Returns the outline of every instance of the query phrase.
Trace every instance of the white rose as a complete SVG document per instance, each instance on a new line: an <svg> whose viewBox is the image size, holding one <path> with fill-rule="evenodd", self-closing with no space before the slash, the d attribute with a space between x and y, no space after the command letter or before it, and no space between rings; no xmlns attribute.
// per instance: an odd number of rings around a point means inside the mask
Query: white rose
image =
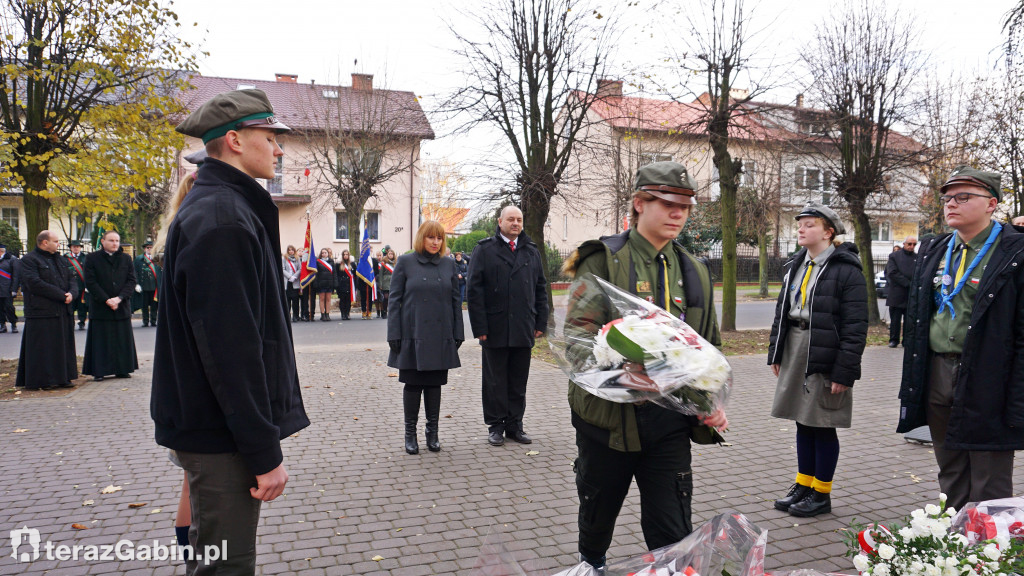
<svg viewBox="0 0 1024 576"><path fill-rule="evenodd" d="M1000 552L995 544L989 543L991 544L986 545L982 551L983 555L989 559L994 561L1000 559Z"/></svg>
<svg viewBox="0 0 1024 576"><path fill-rule="evenodd" d="M972 554L967 557L967 561L971 566L975 565L979 563L979 559L977 555L973 554Z"/></svg>
<svg viewBox="0 0 1024 576"><path fill-rule="evenodd" d="M873 576L890 576L890 571L889 566L885 564L879 564L874 567L872 572Z"/></svg>
<svg viewBox="0 0 1024 576"><path fill-rule="evenodd" d="M929 576L941 576L941 571L935 566L930 564L925 566L925 573Z"/></svg>
<svg viewBox="0 0 1024 576"><path fill-rule="evenodd" d="M885 560L889 560L893 558L896 552L895 548L890 545L884 543L879 546L877 550L880 557Z"/></svg>
<svg viewBox="0 0 1024 576"><path fill-rule="evenodd" d="M916 560L911 563L910 568L911 573L916 574L921 574L924 569L924 566L922 562Z"/></svg>
<svg viewBox="0 0 1024 576"><path fill-rule="evenodd" d="M871 564L867 556L861 554L857 554L853 559L853 563L855 568L860 572L870 572Z"/></svg>
<svg viewBox="0 0 1024 576"><path fill-rule="evenodd" d="M898 533L903 540L908 542L913 539L916 535L915 531L911 527L907 526L909 527L904 527L900 529Z"/></svg>
<svg viewBox="0 0 1024 576"><path fill-rule="evenodd" d="M911 517L914 519L921 519L925 517L925 513L924 510L920 509L916 509L911 512Z"/></svg>
<svg viewBox="0 0 1024 576"><path fill-rule="evenodd" d="M930 533L932 537L936 539L940 539L948 533L947 528L940 523L935 522L930 525Z"/></svg>
<svg viewBox="0 0 1024 576"><path fill-rule="evenodd" d="M929 504L925 506L925 511L927 515L934 516L938 516L941 511L940 506L933 504Z"/></svg>

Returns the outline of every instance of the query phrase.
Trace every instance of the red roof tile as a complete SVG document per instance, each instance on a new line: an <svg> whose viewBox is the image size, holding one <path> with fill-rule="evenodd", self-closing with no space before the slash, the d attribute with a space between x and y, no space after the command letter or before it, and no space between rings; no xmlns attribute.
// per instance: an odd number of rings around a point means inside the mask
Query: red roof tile
<svg viewBox="0 0 1024 576"><path fill-rule="evenodd" d="M387 118L396 118L395 132L399 135L422 139L433 139L435 134L416 96L411 92L375 88L370 93L372 100L366 98L363 91L353 91L352 87L260 80L201 76L196 75L189 80L195 90L179 93L179 99L191 112L217 94L245 87L254 87L265 92L274 108L276 117L295 130L314 131L322 128L322 120L329 110L342 110L349 123L345 129L358 129L365 123L366 109L372 107L383 107ZM337 94L337 98L327 98L324 91Z"/></svg>

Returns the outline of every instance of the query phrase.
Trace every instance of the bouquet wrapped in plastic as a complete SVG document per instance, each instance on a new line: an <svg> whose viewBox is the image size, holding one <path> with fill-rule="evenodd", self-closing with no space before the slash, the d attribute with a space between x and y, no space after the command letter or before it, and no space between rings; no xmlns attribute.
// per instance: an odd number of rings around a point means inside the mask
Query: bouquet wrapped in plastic
<svg viewBox="0 0 1024 576"><path fill-rule="evenodd" d="M560 365L574 383L593 395L619 403L650 401L685 414L695 415L709 414L724 406L731 386L731 368L724 355L680 319L652 303L637 297L592 274L585 274L571 285L566 301L556 303L548 341Z"/></svg>
<svg viewBox="0 0 1024 576"><path fill-rule="evenodd" d="M727 512L717 516L702 525L680 542L631 558L607 565L606 576L763 576L767 531L759 528L742 515L734 512Z"/></svg>
<svg viewBox="0 0 1024 576"><path fill-rule="evenodd" d="M989 540L999 539L1024 538L1024 498L1014 497L967 504L952 520L950 531L966 536L970 545Z"/></svg>

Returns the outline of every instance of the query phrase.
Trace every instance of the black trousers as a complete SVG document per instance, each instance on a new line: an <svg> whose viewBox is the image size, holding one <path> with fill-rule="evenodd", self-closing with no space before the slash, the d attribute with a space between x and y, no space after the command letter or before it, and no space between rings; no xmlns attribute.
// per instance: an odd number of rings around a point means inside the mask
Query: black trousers
<svg viewBox="0 0 1024 576"><path fill-rule="evenodd" d="M359 298L361 310L364 313L368 313L373 311L373 286L357 280L356 287L359 293Z"/></svg>
<svg viewBox="0 0 1024 576"><path fill-rule="evenodd" d="M157 302L155 298L156 291L148 291L144 290L141 294L141 308L143 324L147 325L151 323L155 326L157 321Z"/></svg>
<svg viewBox="0 0 1024 576"><path fill-rule="evenodd" d="M72 316L74 316L75 311L77 311L78 321L79 324L84 326L87 319L88 311L88 304L79 299L77 300L73 300L71 304L72 308Z"/></svg>
<svg viewBox="0 0 1024 576"><path fill-rule="evenodd" d="M902 321L905 316L906 308L904 307L889 307L890 317L890 330L889 341L898 343L902 342Z"/></svg>
<svg viewBox="0 0 1024 576"><path fill-rule="evenodd" d="M301 290L299 297L300 305L300 317L303 319L308 319L312 318L311 311L315 314L316 310L316 292L312 283L306 288Z"/></svg>
<svg viewBox="0 0 1024 576"><path fill-rule="evenodd" d="M526 390L531 358L531 347L510 347L492 348L485 345L482 349L482 399L484 420L490 431L501 431L509 433L523 430L522 423L526 405Z"/></svg>
<svg viewBox="0 0 1024 576"><path fill-rule="evenodd" d="M191 560L186 563L186 574L190 576L221 575L254 575L256 566L256 538L261 506L261 502L250 495L249 488L257 486L256 479L237 453L206 454L176 451L177 456L187 474L190 494L192 522L189 532L189 541L196 553L205 554L208 547L220 546L223 540L227 540L227 556L214 562Z"/></svg>
<svg viewBox="0 0 1024 576"><path fill-rule="evenodd" d="M14 325L17 323L17 319L13 297L8 297L4 298L0 298L0 325L8 322Z"/></svg>
<svg viewBox="0 0 1024 576"><path fill-rule="evenodd" d="M300 318L299 293L299 289L295 288L289 282L286 288L286 296L288 309L291 310L292 318L295 319Z"/></svg>
<svg viewBox="0 0 1024 576"><path fill-rule="evenodd" d="M609 448L606 442L600 442L577 431L578 457L574 464L580 504L579 515L579 551L585 559L593 564L604 557L611 543L616 520L634 477L639 490L641 501L641 525L647 547L652 550L678 542L692 531L691 521L692 477L689 429L683 428L656 438L649 437L640 422L642 452L622 452ZM638 410L638 422L642 419Z"/></svg>

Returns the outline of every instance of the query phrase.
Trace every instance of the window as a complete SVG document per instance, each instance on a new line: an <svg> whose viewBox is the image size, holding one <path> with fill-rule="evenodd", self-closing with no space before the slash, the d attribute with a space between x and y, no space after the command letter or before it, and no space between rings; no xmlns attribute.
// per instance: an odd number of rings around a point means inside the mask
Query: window
<svg viewBox="0 0 1024 576"><path fill-rule="evenodd" d="M739 186L744 186L751 187L756 186L756 176L757 166L756 161L740 159L739 161L741 166L738 181Z"/></svg>
<svg viewBox="0 0 1024 576"><path fill-rule="evenodd" d="M333 89L325 89L322 93L324 98L329 99L338 99L338 91Z"/></svg>
<svg viewBox="0 0 1024 576"><path fill-rule="evenodd" d="M267 189L270 194L279 195L283 195L283 169L284 155L277 157L275 169L275 176L272 180L267 180ZM280 143L279 144L283 151L284 145Z"/></svg>
<svg viewBox="0 0 1024 576"><path fill-rule="evenodd" d="M19 231L19 212L18 208L0 208L0 219L10 225L15 231Z"/></svg>
<svg viewBox="0 0 1024 576"><path fill-rule="evenodd" d="M801 133L816 135L822 135L826 134L825 124L822 122L799 122L798 128Z"/></svg>
<svg viewBox="0 0 1024 576"><path fill-rule="evenodd" d="M563 218L563 240L567 240L568 238L568 215L564 213Z"/></svg>
<svg viewBox="0 0 1024 576"><path fill-rule="evenodd" d="M71 238L81 240L84 242L88 242L92 240L93 228L93 221L91 215L83 215L79 214L72 217Z"/></svg>
<svg viewBox="0 0 1024 576"><path fill-rule="evenodd" d="M892 242L892 230L891 223L887 221L882 222L872 222L872 228L871 235L872 241L879 241Z"/></svg>
<svg viewBox="0 0 1024 576"><path fill-rule="evenodd" d="M372 241L380 241L380 212L371 212L367 211L363 213L366 228L369 233L369 239ZM348 216L347 211L336 211L336 228L335 241L349 241Z"/></svg>
<svg viewBox="0 0 1024 576"><path fill-rule="evenodd" d="M826 205L830 205L834 190L832 176L830 172L818 167L796 166L794 176L796 188L803 190L821 191L821 202Z"/></svg>
<svg viewBox="0 0 1024 576"><path fill-rule="evenodd" d="M661 153L642 153L640 156L641 165L645 165L656 162L670 161L674 160L671 154Z"/></svg>
<svg viewBox="0 0 1024 576"><path fill-rule="evenodd" d="M237 84L236 90L241 90L254 89L257 87L253 84L250 84L241 83Z"/></svg>
<svg viewBox="0 0 1024 576"><path fill-rule="evenodd" d="M356 174L371 176L378 175L382 158L375 150L365 150L359 147L350 147L348 148L340 149L337 154L338 158L338 173L343 175Z"/></svg>

